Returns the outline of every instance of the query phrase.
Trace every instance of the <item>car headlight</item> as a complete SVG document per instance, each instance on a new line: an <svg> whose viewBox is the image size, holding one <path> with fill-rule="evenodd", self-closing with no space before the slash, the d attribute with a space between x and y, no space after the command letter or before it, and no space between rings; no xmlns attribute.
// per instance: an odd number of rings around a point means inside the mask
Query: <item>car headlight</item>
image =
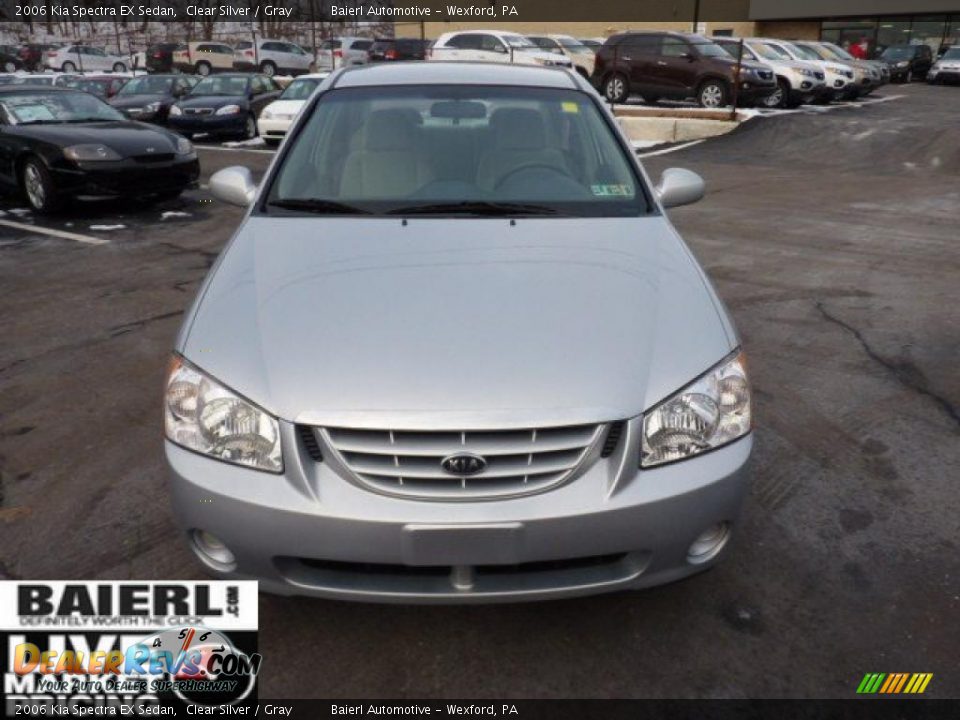
<svg viewBox="0 0 960 720"><path fill-rule="evenodd" d="M908 67L909 65L909 61L900 61L896 63L896 66L900 68Z"/></svg>
<svg viewBox="0 0 960 720"><path fill-rule="evenodd" d="M240 106L235 104L230 104L232 105L227 105L220 108L214 113L217 115L225 115L236 114L240 112Z"/></svg>
<svg viewBox="0 0 960 720"><path fill-rule="evenodd" d="M79 162L84 161L111 161L122 160L122 156L107 146L102 144L80 144L66 147L63 151L64 156L70 160Z"/></svg>
<svg viewBox="0 0 960 720"><path fill-rule="evenodd" d="M813 77L815 73L811 70L806 68L800 67L792 67L794 71L802 76L809 77Z"/></svg>
<svg viewBox="0 0 960 720"><path fill-rule="evenodd" d="M179 116L183 114L181 108L177 105L173 105L170 107L169 116Z"/></svg>
<svg viewBox="0 0 960 720"><path fill-rule="evenodd" d="M161 106L161 102L154 102L147 104L144 108L145 111L151 113L155 113L159 110Z"/></svg>
<svg viewBox="0 0 960 720"><path fill-rule="evenodd" d="M172 442L190 450L227 462L276 473L283 471L278 420L231 391L178 356L174 356L171 361L166 386L164 408L166 437Z"/></svg>
<svg viewBox="0 0 960 720"><path fill-rule="evenodd" d="M726 444L748 433L751 428L751 397L745 367L745 355L740 351L735 356L729 357L695 381L644 414L641 453L641 467L650 467L690 457Z"/></svg>
<svg viewBox="0 0 960 720"><path fill-rule="evenodd" d="M193 153L194 149L192 143L187 139L183 137L179 137L177 140L177 147L176 151L178 155L188 155Z"/></svg>

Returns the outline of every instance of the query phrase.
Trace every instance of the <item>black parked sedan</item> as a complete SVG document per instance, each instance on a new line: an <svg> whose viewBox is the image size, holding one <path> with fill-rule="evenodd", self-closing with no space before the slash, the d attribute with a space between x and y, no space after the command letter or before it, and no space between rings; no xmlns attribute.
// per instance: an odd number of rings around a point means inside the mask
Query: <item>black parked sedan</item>
<svg viewBox="0 0 960 720"><path fill-rule="evenodd" d="M257 136L257 118L264 107L280 95L281 89L272 78L262 74L226 73L206 77L199 82L186 97L171 107L168 118L168 126L189 138L198 133L206 133L216 135L229 135L248 139Z"/></svg>
<svg viewBox="0 0 960 720"><path fill-rule="evenodd" d="M200 170L196 153L188 140L161 128L125 119L121 113L91 94L66 88L7 85L0 88L0 184L21 191L35 210L44 214L56 211L67 197L132 197L150 199L172 199L197 182Z"/></svg>
<svg viewBox="0 0 960 720"><path fill-rule="evenodd" d="M166 122L171 105L189 93L193 86L199 82L200 77L175 74L139 76L127 82L109 101L110 104L132 119L162 124Z"/></svg>

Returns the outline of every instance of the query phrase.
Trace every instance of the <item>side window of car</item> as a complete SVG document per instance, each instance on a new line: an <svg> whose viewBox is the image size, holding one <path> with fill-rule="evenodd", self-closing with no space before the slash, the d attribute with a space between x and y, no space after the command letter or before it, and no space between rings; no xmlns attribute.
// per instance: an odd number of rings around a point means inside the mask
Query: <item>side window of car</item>
<svg viewBox="0 0 960 720"><path fill-rule="evenodd" d="M479 36L480 40L480 49L484 51L501 52L506 49L501 41L495 36L483 34Z"/></svg>
<svg viewBox="0 0 960 720"><path fill-rule="evenodd" d="M476 49L480 49L481 45L481 36L474 34L465 34L455 36L448 41L447 45L454 48L471 50Z"/></svg>
<svg viewBox="0 0 960 720"><path fill-rule="evenodd" d="M625 38L614 47L614 52L620 55L627 56L651 56L659 53L659 43L656 36L646 35L632 35Z"/></svg>
<svg viewBox="0 0 960 720"><path fill-rule="evenodd" d="M680 38L670 37L664 37L661 46L660 54L666 57L681 57L690 53L690 47L688 43Z"/></svg>

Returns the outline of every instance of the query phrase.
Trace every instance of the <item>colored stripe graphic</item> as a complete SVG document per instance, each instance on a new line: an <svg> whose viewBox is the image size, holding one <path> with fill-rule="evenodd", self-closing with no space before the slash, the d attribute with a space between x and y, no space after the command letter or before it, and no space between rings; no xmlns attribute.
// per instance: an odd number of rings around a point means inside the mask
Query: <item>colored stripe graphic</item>
<svg viewBox="0 0 960 720"><path fill-rule="evenodd" d="M923 694L932 678L932 673L866 673L855 691L859 694Z"/></svg>

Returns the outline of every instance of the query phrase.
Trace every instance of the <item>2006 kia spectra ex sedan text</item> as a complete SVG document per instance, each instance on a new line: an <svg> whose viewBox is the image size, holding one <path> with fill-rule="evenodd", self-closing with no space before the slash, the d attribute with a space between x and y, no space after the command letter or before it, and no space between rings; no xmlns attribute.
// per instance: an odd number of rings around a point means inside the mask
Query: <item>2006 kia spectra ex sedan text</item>
<svg viewBox="0 0 960 720"><path fill-rule="evenodd" d="M435 602L525 600L638 588L682 578L709 566L723 553L735 529L751 447L751 404L744 361L733 326L699 266L662 211L700 198L704 183L691 172L669 169L652 189L609 111L584 79L569 71L512 65L441 63L375 65L332 73L309 100L258 190L246 168L223 169L209 181L213 194L251 209L211 272L181 330L165 389L166 444L176 513L196 554L209 569L226 576L258 578L266 591L359 600Z"/></svg>

